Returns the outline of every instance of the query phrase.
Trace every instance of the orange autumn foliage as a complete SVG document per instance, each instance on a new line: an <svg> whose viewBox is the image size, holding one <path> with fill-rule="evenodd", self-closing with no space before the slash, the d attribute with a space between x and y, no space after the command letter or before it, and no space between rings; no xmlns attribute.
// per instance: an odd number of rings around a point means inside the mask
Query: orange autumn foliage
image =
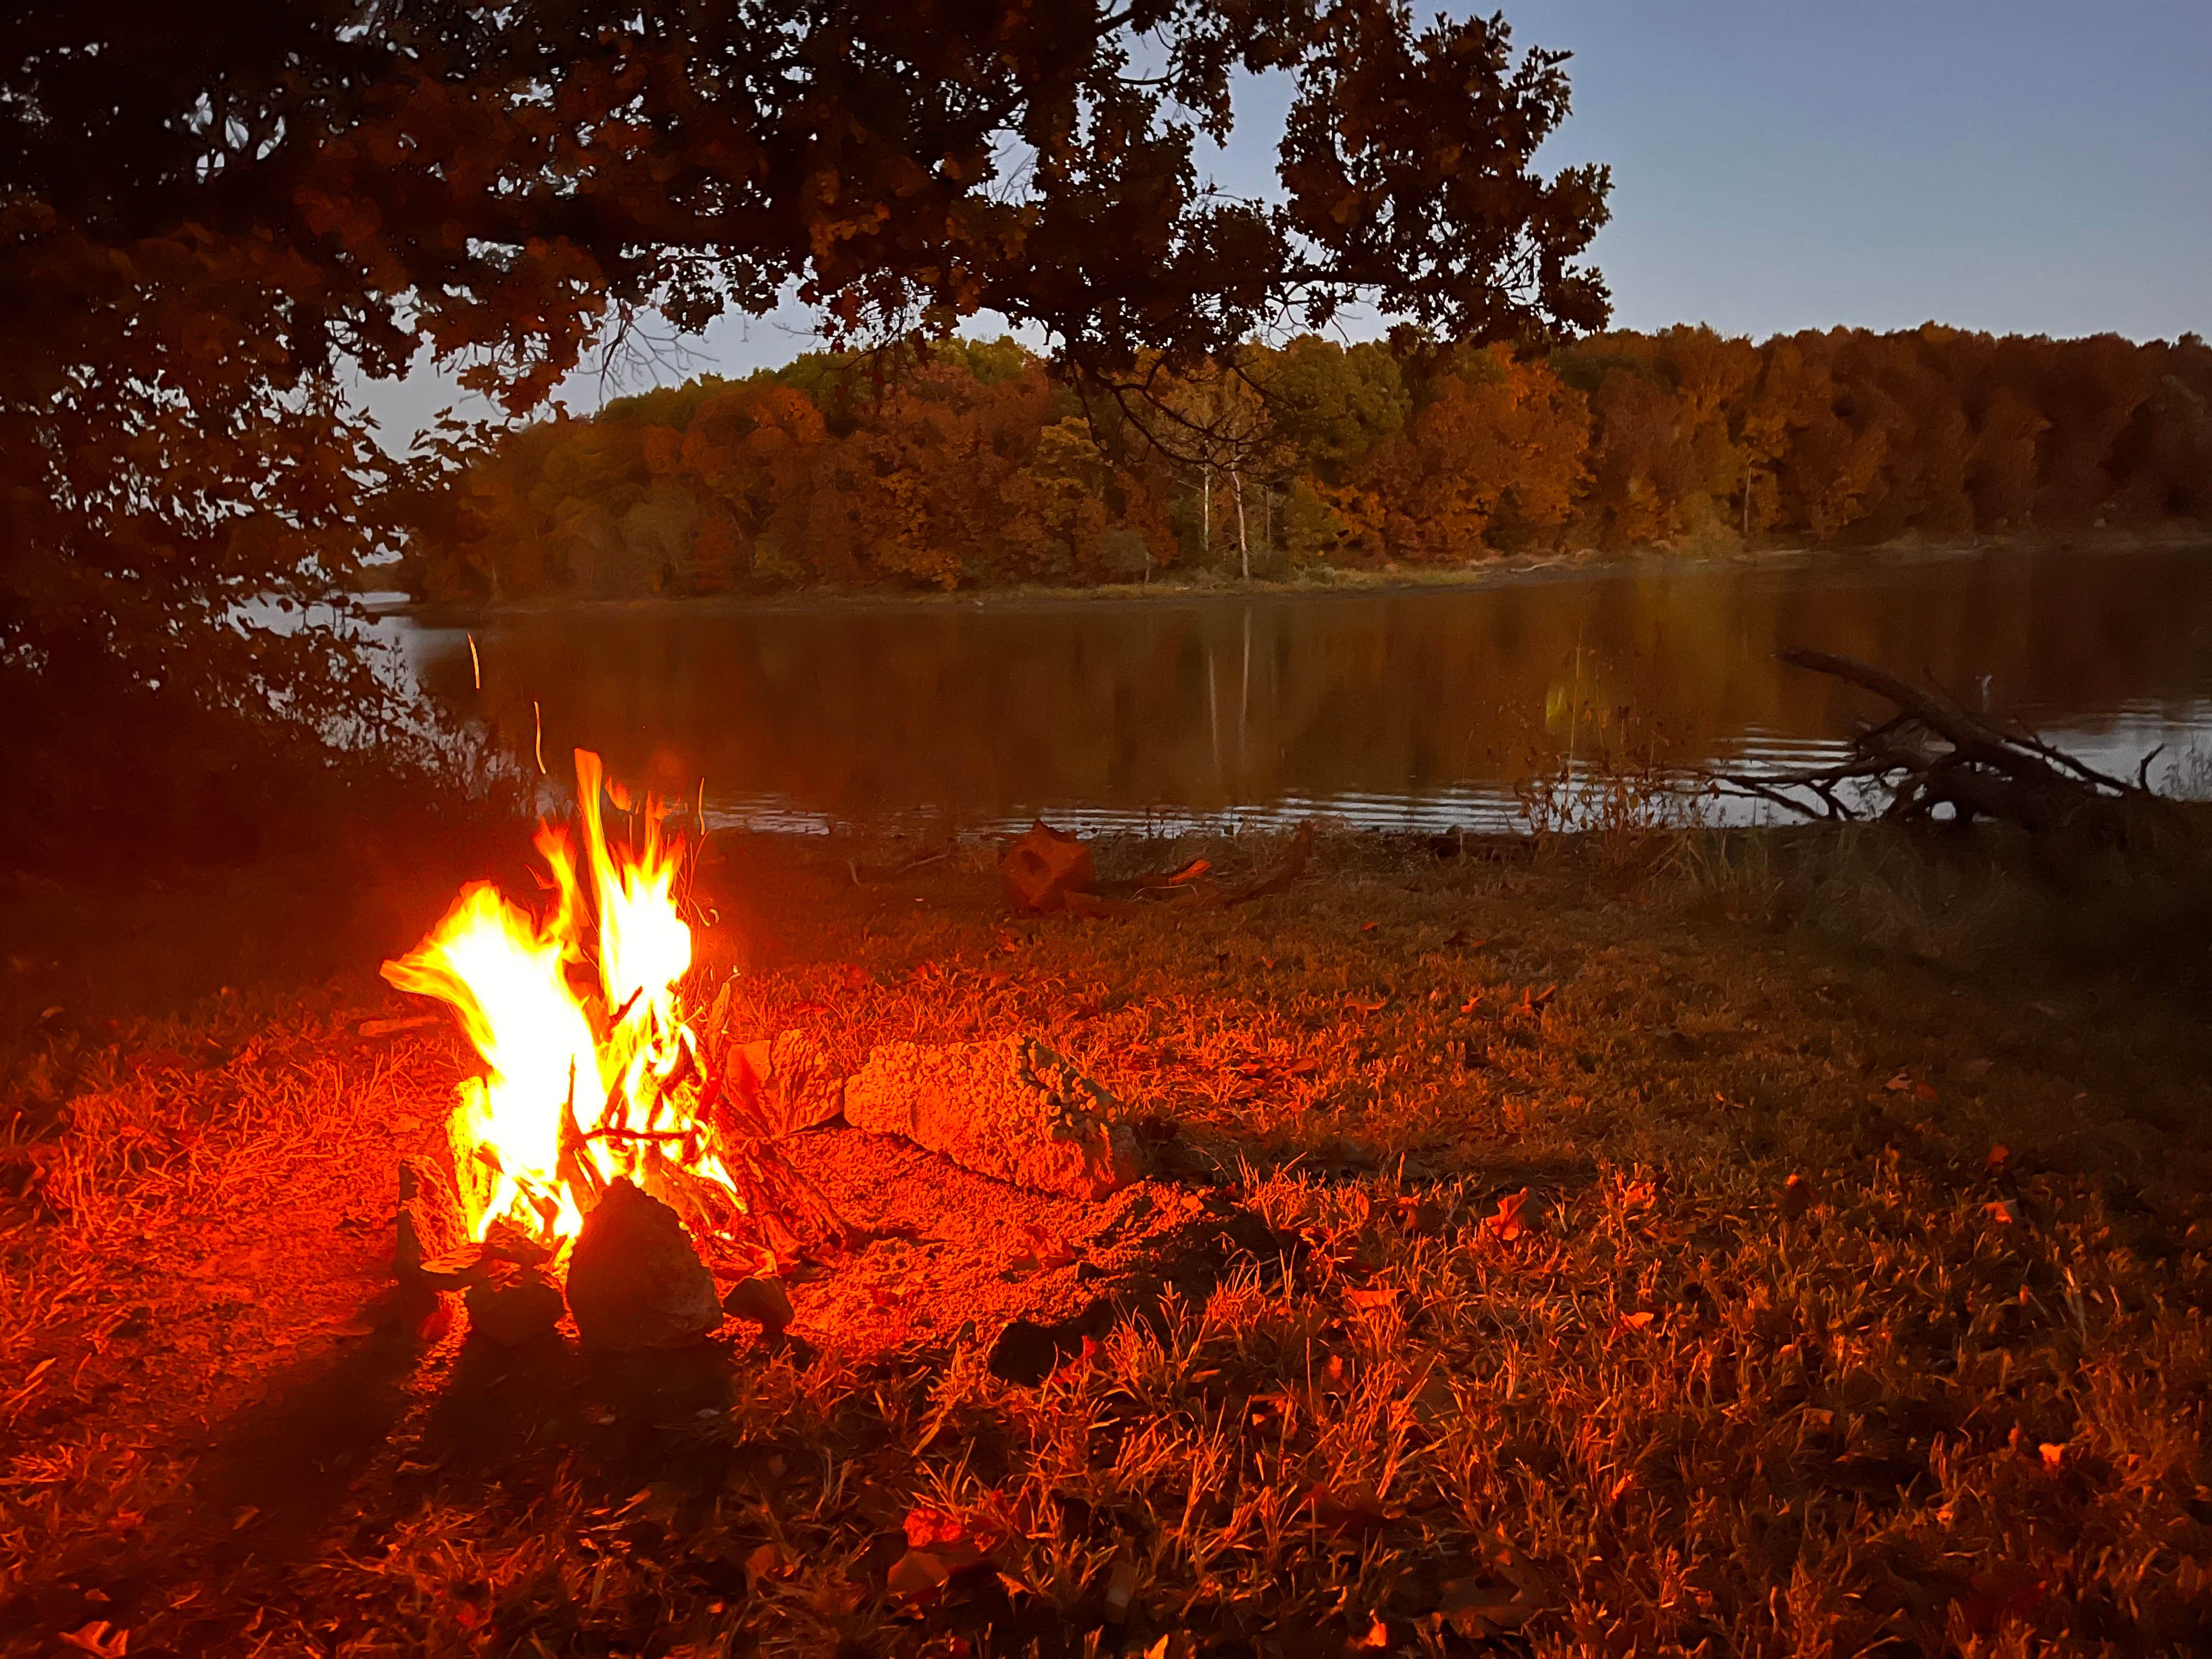
<svg viewBox="0 0 2212 1659"><path fill-rule="evenodd" d="M510 435L465 474L465 512L436 515L414 539L410 580L428 594L614 593L878 584L944 588L1130 581L1176 564L1275 576L1314 565L1459 565L1525 550L1736 542L1762 536L1833 542L2206 519L2212 503L2212 352L2193 337L2176 343L1998 338L1929 327L1887 337L1842 330L1751 343L1700 328L1605 335L1537 356L1504 346L1438 348L1413 337L1344 347L1316 336L1242 351L1204 373L1161 375L1153 407L1085 401L1046 363L1012 342L957 342L865 361L817 353L737 385L712 380L616 403L593 421L544 423Z"/></svg>

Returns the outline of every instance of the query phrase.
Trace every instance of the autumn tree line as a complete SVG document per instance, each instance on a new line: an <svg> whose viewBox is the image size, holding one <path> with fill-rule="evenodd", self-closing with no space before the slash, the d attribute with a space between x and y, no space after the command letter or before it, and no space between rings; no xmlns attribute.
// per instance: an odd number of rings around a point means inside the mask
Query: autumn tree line
<svg viewBox="0 0 2212 1659"><path fill-rule="evenodd" d="M1929 326L1911 332L1812 331L1754 343L1698 327L1601 334L1534 356L1498 346L1435 349L1401 338L1346 345L1310 335L1199 374L1161 378L1143 398L1088 399L1014 341L958 342L866 359L817 353L739 381L709 377L611 403L594 417L543 420L453 459L450 486L422 500L411 538L406 579L418 593L442 599L600 598L855 585L951 587L1132 581L1175 568L1278 576L1319 567L1436 567L1548 549L1725 544L1747 538L1836 543L2164 523L2212 517L2212 350L2193 335L2177 343L1989 336Z"/></svg>

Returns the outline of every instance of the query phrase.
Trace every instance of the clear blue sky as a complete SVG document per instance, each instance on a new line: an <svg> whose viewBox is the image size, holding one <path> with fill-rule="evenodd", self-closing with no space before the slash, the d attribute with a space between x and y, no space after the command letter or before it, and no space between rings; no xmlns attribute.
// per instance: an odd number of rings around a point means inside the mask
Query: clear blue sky
<svg viewBox="0 0 2212 1659"><path fill-rule="evenodd" d="M1593 249L1614 294L1618 325L1644 330L1695 320L1754 337L1808 327L1910 328L1930 319L1970 329L2067 336L2111 331L2142 339L2212 332L2212 0L1501 0L1519 43L1570 49L1576 113L1540 158L1547 167L1595 159L1613 167L1613 220ZM773 319L726 319L693 344L684 370L744 374L806 349L808 318L795 306ZM1215 168L1223 185L1253 194L1273 190L1272 155L1287 93L1261 84L1241 100L1239 131ZM399 442L453 394L421 373L402 386L370 387L366 400ZM594 406L601 390L592 376L565 389L571 408Z"/></svg>

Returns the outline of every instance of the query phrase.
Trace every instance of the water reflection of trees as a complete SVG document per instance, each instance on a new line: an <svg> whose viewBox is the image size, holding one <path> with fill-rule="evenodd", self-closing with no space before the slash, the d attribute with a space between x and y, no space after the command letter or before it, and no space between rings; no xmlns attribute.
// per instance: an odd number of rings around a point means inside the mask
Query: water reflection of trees
<svg viewBox="0 0 2212 1659"><path fill-rule="evenodd" d="M543 707L549 754L572 742L603 748L619 770L687 793L703 775L710 798L769 798L840 816L927 807L987 818L1042 804L1135 811L1155 806L1206 811L1295 797L1402 796L1511 784L1536 748L1589 741L1589 717L1629 711L1633 728L1683 761L1723 750L1749 732L1789 739L1834 736L1864 713L1848 688L1778 668L1771 653L1782 644L1819 645L1936 680L2042 720L2078 722L2140 701L2185 702L2212 690L2203 639L2212 575L2200 552L2117 556L2021 556L1795 569L1651 568L1458 592L989 609L708 611L694 605L507 617L485 635L484 712L526 744L534 699ZM466 652L456 641L428 671L439 695L472 702Z"/></svg>

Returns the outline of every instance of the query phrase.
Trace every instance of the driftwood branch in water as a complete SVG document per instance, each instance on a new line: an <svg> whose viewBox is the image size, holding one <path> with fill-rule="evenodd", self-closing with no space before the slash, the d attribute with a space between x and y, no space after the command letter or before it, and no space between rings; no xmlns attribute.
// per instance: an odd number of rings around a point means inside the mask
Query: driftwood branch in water
<svg viewBox="0 0 2212 1659"><path fill-rule="evenodd" d="M1873 815L1840 793L1849 786L1871 784L1887 793L1878 816L1910 825L1935 822L1942 807L1961 826L1982 818L2008 823L2035 834L2066 830L2116 843L2126 842L2146 813L2166 805L2148 787L2148 757L2133 782L2100 772L2023 729L1996 723L1938 691L1911 684L1881 668L1836 653L1796 647L1777 653L1780 662L1844 680L1887 701L1899 711L1890 720L1857 732L1845 757L1832 766L1790 773L1713 775L1716 785L1817 818L1843 820Z"/></svg>

